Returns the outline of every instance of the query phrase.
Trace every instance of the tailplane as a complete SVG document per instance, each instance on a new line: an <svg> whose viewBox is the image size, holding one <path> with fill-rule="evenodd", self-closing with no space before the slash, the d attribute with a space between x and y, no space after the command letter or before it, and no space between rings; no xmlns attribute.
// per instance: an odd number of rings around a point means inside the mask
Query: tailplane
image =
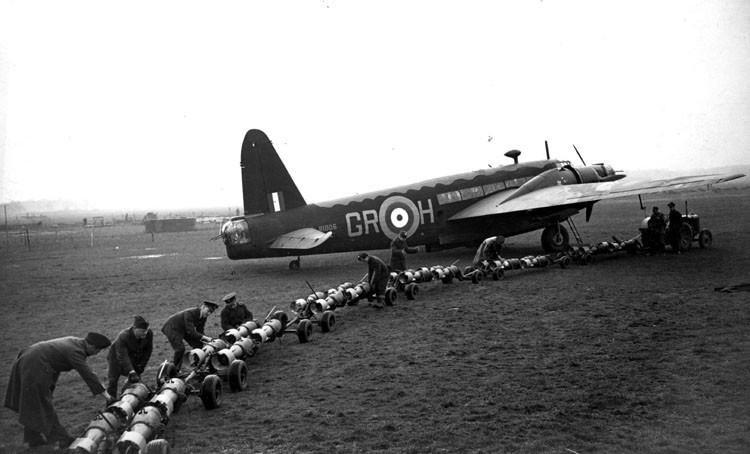
<svg viewBox="0 0 750 454"><path fill-rule="evenodd" d="M266 134L259 130L253 129L247 132L244 139L241 152L241 164L244 210L245 215L268 213L287 210L307 205L304 199Z"/></svg>

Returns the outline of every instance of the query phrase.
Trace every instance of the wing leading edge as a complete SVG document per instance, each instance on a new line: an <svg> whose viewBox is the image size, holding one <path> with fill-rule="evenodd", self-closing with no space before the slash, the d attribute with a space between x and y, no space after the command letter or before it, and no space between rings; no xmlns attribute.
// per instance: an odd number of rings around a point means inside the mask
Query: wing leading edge
<svg viewBox="0 0 750 454"><path fill-rule="evenodd" d="M333 235L330 231L325 233L313 228L305 228L286 233L276 237L268 248L275 249L285 249L304 250L313 248L319 246L329 239Z"/></svg>
<svg viewBox="0 0 750 454"><path fill-rule="evenodd" d="M744 174L713 174L705 175L689 176L658 180L638 180L634 181L620 180L616 181L553 186L541 188L532 192L507 200L515 191L505 191L493 194L468 207L450 218L450 220L464 219L538 209L558 206L591 203L601 200L635 195L661 192L714 184L726 182L745 176Z"/></svg>

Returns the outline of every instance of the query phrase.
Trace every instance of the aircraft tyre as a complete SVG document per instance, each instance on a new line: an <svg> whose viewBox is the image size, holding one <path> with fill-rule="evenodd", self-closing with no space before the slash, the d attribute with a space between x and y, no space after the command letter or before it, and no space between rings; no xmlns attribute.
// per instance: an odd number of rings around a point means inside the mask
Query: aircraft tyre
<svg viewBox="0 0 750 454"><path fill-rule="evenodd" d="M212 374L207 376L206 376L201 385L200 394L200 398L205 408L208 410L217 409L220 405L222 396L223 388L221 380L217 375Z"/></svg>
<svg viewBox="0 0 750 454"><path fill-rule="evenodd" d="M170 454L171 450L168 441L164 439L156 439L147 443L144 449L145 454Z"/></svg>
<svg viewBox="0 0 750 454"><path fill-rule="evenodd" d="M289 265L289 269L292 270L299 270L301 265L300 266L300 261L299 259L295 259L295 260L290 261Z"/></svg>
<svg viewBox="0 0 750 454"><path fill-rule="evenodd" d="M411 283L405 286L405 292L407 299L408 300L415 300L417 295L419 292L419 286L415 283Z"/></svg>
<svg viewBox="0 0 750 454"><path fill-rule="evenodd" d="M309 342L311 338L313 333L313 329L312 322L306 319L302 319L298 325L297 332L298 338L300 343L305 343Z"/></svg>
<svg viewBox="0 0 750 454"><path fill-rule="evenodd" d="M335 314L329 310L323 313L320 324L323 332L329 332L333 330L335 326L336 320Z"/></svg>
<svg viewBox="0 0 750 454"><path fill-rule="evenodd" d="M569 235L566 228L558 223L545 227L542 232L541 239L543 250L548 253L559 252L563 252L568 249L569 241Z"/></svg>
<svg viewBox="0 0 750 454"><path fill-rule="evenodd" d="M698 241L700 248L707 248L711 247L712 243L712 232L708 229L704 229L699 232Z"/></svg>
<svg viewBox="0 0 750 454"><path fill-rule="evenodd" d="M244 360L236 359L230 364L228 376L228 379L231 391L238 392L245 389L247 381L248 369Z"/></svg>
<svg viewBox="0 0 750 454"><path fill-rule="evenodd" d="M385 294L385 304L388 306L392 306L394 305L396 300L397 300L397 292L395 288L391 287L390 287L386 289Z"/></svg>

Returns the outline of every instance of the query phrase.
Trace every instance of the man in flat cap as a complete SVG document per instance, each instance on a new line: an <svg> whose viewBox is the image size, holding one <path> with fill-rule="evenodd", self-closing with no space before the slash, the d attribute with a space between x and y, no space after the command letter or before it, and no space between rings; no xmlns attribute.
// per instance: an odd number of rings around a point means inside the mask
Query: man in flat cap
<svg viewBox="0 0 750 454"><path fill-rule="evenodd" d="M680 232L683 221L681 212L676 209L674 202L669 202L668 205L669 210L667 236L668 241L675 253L680 253Z"/></svg>
<svg viewBox="0 0 750 454"><path fill-rule="evenodd" d="M12 366L4 404L8 408L19 413L19 422L24 428L24 441L31 447L56 443L62 448L67 448L74 440L59 421L53 403L53 392L61 372L65 372L75 369L95 396L103 395L107 404L114 400L87 363L87 357L95 355L111 344L105 335L91 332L84 338L69 336L36 343L20 351Z"/></svg>
<svg viewBox="0 0 750 454"><path fill-rule="evenodd" d="M243 323L247 321L253 320L253 316L244 303L238 301L236 293L232 292L224 296L222 299L225 305L220 314L221 320L221 327L225 332L229 329L236 328Z"/></svg>
<svg viewBox="0 0 750 454"><path fill-rule="evenodd" d="M361 252L357 258L358 261L365 262L368 266L368 270L367 281L370 283L372 291L375 295L376 299L374 306L376 308L380 308L384 307L384 298L386 288L390 274L388 267L383 260L366 252ZM372 297L369 294L368 299Z"/></svg>
<svg viewBox="0 0 750 454"><path fill-rule="evenodd" d="M171 346L174 350L174 358L173 362L176 369L180 370L186 349L183 341L188 343L193 348L201 348L204 342L210 342L212 339L204 334L205 326L208 316L216 310L218 305L211 301L203 301L199 306L181 311L169 317L163 326L162 331L168 339Z"/></svg>
<svg viewBox="0 0 750 454"><path fill-rule="evenodd" d="M118 396L118 383L120 376L126 376L129 383L135 383L140 381L140 376L145 369L153 351L153 333L147 321L141 315L135 315L132 326L121 331L111 346L107 357L108 365L108 385L107 390L111 396Z"/></svg>

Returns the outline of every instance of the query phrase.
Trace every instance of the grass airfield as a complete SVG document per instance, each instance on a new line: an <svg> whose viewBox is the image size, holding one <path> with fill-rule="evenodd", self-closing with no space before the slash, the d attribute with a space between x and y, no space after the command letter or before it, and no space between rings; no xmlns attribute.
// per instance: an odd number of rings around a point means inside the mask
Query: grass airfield
<svg viewBox="0 0 750 454"><path fill-rule="evenodd" d="M234 394L225 386L221 407L205 411L198 397L192 395L162 433L176 453L420 453L424 452L531 453L667 453L700 452L745 453L750 449L750 292L721 293L714 288L750 282L750 187L660 195L646 203L663 207L672 199L684 213L684 199L714 236L714 247L663 256L627 255L596 256L593 265L509 271L502 281L425 283L414 302L401 297L394 306L379 311L362 304L336 311L337 329L324 335L317 326L311 343L300 344L293 333L262 347L249 362L248 389ZM235 290L259 320L275 306L288 312L289 303L310 293L306 280L320 291L359 278L367 271L353 253L303 257L301 271L289 271L286 258L230 262L220 241L211 241L219 227L179 233L144 234L143 226L97 228L92 247L89 232L75 227L52 235L33 237L30 250L16 237L0 239L0 327L4 340L0 386L4 392L11 364L19 350L37 341L96 330L113 337L140 313L152 324L155 348L143 380L153 386L158 364L173 355L160 327L172 313ZM632 198L596 203L590 223L576 217L578 229L587 244L635 236L643 215ZM61 422L77 437L102 407L75 372L62 373L54 396ZM456 249L407 256L411 267L470 263L475 250ZM16 414L4 408L0 412L0 452L26 452ZM507 239L505 258L541 254L538 232ZM106 352L88 360L106 382ZM217 337L220 332L218 312L207 322L207 334ZM371 252L387 260L388 250Z"/></svg>

